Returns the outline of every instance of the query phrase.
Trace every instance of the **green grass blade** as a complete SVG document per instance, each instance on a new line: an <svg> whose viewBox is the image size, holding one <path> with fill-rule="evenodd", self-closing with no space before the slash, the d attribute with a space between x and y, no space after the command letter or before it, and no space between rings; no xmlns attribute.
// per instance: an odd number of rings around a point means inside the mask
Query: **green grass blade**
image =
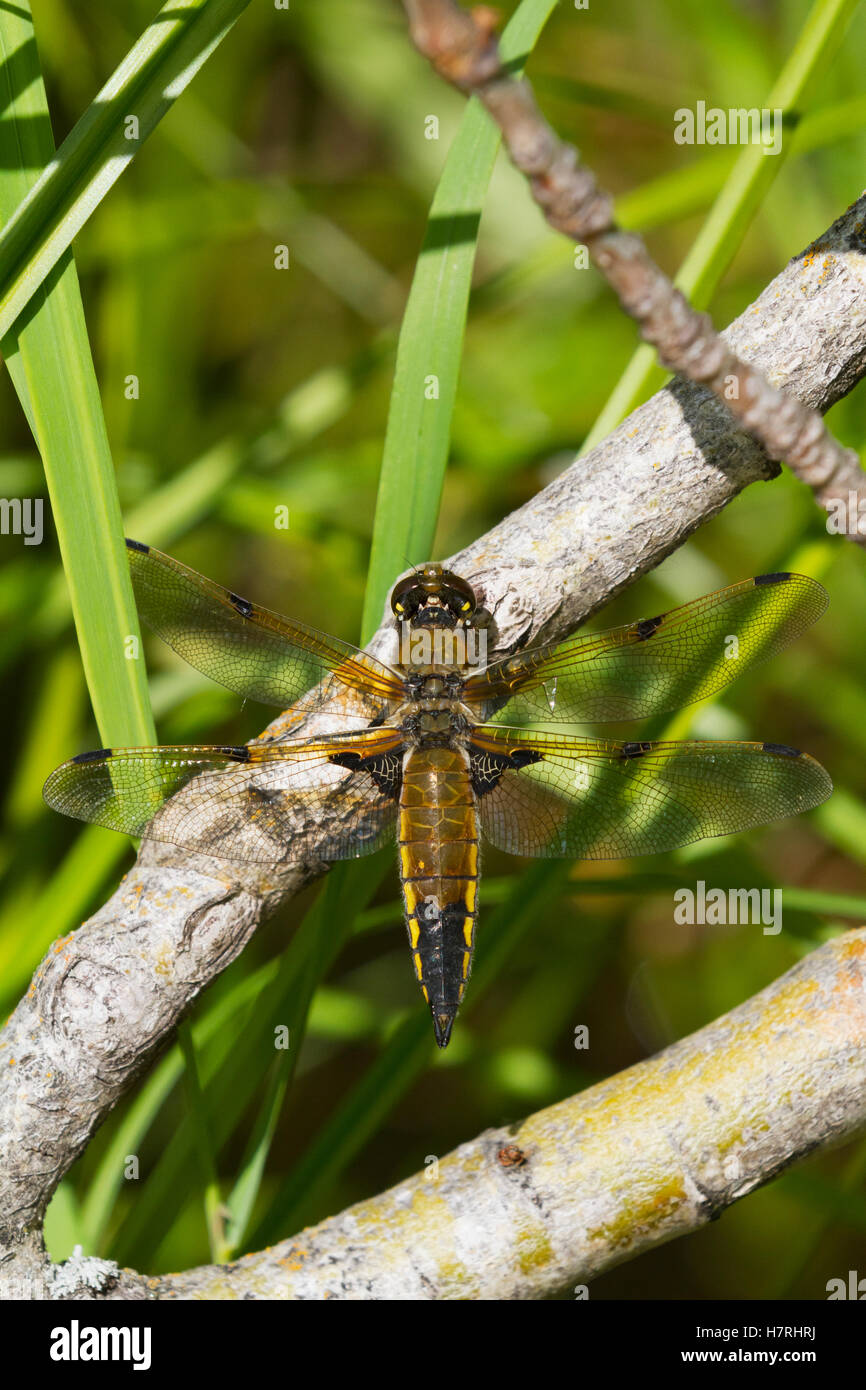
<svg viewBox="0 0 866 1390"><path fill-rule="evenodd" d="M70 245L73 238L248 4L250 0L169 0L119 65L57 152L57 156L30 166L45 171L12 216L11 209L3 208L7 218L0 240L0 337L4 336ZM39 70L32 32L4 52L7 59L13 54L26 66L34 80ZM4 32L30 28L29 2L25 0L19 5L2 7ZM39 112L40 124L45 120L45 107ZM137 121L137 129L128 123L131 117Z"/></svg>
<svg viewBox="0 0 866 1390"><path fill-rule="evenodd" d="M184 1072L191 1124L204 1182L204 1207L211 1257L217 1263L224 1262L229 1255L225 1239L225 1225L215 1161L215 1153L206 1106L198 1073L195 1048L189 1023L184 1021L178 1027L178 1040L184 1063Z"/></svg>
<svg viewBox="0 0 866 1390"><path fill-rule="evenodd" d="M385 599L397 573L409 564L429 559L433 539L431 521L438 513L448 453L473 264L482 207L500 143L499 132L477 100L470 101L449 153L435 194L400 333L382 463L361 637L367 642L379 624ZM523 63L555 7L555 0L524 0L502 35L501 49L505 62Z"/></svg>
<svg viewBox="0 0 866 1390"><path fill-rule="evenodd" d="M138 624L128 573L115 480L74 264L68 251L42 286L13 335L7 333L1 348L42 457L88 685L101 736L106 744L154 742L143 661L124 659L126 639L138 636ZM33 172L52 160L53 150L47 107L29 13L24 5L0 10L0 47L5 115L0 127L0 217L8 218L34 176Z"/></svg>
<svg viewBox="0 0 866 1390"><path fill-rule="evenodd" d="M241 1248L263 1177L268 1156L291 1077L292 1069L288 1049L274 1061L272 1072L246 1152L233 1188L226 1202L229 1215L226 1227L226 1240L229 1251L235 1253Z"/></svg>
<svg viewBox="0 0 866 1390"><path fill-rule="evenodd" d="M705 308L731 261L751 221L791 151L793 131L787 129L778 156L767 156L760 145L746 145L738 156L721 191L674 281L697 308ZM816 0L805 22L791 54L764 104L769 111L782 110L790 119L814 78L823 68L842 38L859 0ZM582 456L607 436L634 407L667 378L658 365L653 347L643 345L637 349L579 451Z"/></svg>

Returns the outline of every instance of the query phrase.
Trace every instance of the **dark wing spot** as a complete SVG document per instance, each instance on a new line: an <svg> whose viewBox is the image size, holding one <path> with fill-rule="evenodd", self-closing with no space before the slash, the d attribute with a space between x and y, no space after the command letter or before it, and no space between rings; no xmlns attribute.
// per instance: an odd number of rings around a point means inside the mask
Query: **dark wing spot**
<svg viewBox="0 0 866 1390"><path fill-rule="evenodd" d="M329 755L328 761L333 764L345 767L353 771L363 771L367 773L381 793L396 800L399 796L402 780L402 758L399 752L391 752L386 754L365 756L356 751L347 751Z"/></svg>
<svg viewBox="0 0 866 1390"><path fill-rule="evenodd" d="M630 742L623 745L621 751L621 756L626 759L631 759L639 757L651 751L653 745L649 742Z"/></svg>
<svg viewBox="0 0 866 1390"><path fill-rule="evenodd" d="M128 538L126 538L126 544L127 548L148 555L150 547L147 545Z"/></svg>
<svg viewBox="0 0 866 1390"><path fill-rule="evenodd" d="M536 750L524 748L518 748L512 755L510 761L512 767L518 769L537 762L542 759L542 754Z"/></svg>
<svg viewBox="0 0 866 1390"><path fill-rule="evenodd" d="M483 796L494 789L505 771L524 767L540 761L543 755L535 749L519 748L511 755L494 751L470 749L470 776L473 789L477 796Z"/></svg>
<svg viewBox="0 0 866 1390"><path fill-rule="evenodd" d="M75 756L70 761L77 764L93 762L102 760L111 755L113 749L109 748L85 752Z"/></svg>
<svg viewBox="0 0 866 1390"><path fill-rule="evenodd" d="M233 593L229 593L228 597L230 601L235 608L242 616L247 618L251 617L254 610L251 602Z"/></svg>
<svg viewBox="0 0 866 1390"><path fill-rule="evenodd" d="M754 583L756 586L780 583L785 582L791 579L791 572L776 572L754 577Z"/></svg>
<svg viewBox="0 0 866 1390"><path fill-rule="evenodd" d="M361 762L361 754L355 751L346 751L348 752L337 753L329 755L328 761L333 764L354 770L358 768Z"/></svg>
<svg viewBox="0 0 866 1390"><path fill-rule="evenodd" d="M798 759L801 755L801 751L789 746L770 742L764 742L762 746L764 751Z"/></svg>
<svg viewBox="0 0 866 1390"><path fill-rule="evenodd" d="M639 639L646 640L654 634L662 622L662 615L639 621L636 625L635 630Z"/></svg>
<svg viewBox="0 0 866 1390"><path fill-rule="evenodd" d="M240 746L220 746L218 750L234 760L240 762L249 762L251 757L250 751L247 746L242 745Z"/></svg>

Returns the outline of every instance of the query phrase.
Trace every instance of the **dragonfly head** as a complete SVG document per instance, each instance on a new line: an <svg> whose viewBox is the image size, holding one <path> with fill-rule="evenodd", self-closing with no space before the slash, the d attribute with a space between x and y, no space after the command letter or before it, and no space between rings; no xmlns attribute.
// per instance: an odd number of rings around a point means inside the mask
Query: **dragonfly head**
<svg viewBox="0 0 866 1390"><path fill-rule="evenodd" d="M452 628L469 625L477 608L477 601L473 590L465 580L438 564L429 563L398 582L391 595L391 608L398 622L407 622L413 627L437 627Z"/></svg>

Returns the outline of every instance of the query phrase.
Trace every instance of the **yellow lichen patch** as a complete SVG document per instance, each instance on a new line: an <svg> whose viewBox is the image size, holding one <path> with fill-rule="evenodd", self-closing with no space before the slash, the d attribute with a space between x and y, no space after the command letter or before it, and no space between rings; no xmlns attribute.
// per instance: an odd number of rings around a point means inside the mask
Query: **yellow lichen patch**
<svg viewBox="0 0 866 1390"><path fill-rule="evenodd" d="M549 1264L553 1258L553 1251L544 1229L540 1227L518 1231L517 1236L517 1262L522 1273L527 1276Z"/></svg>
<svg viewBox="0 0 866 1390"><path fill-rule="evenodd" d="M173 953L169 943L164 943L157 953L154 965L154 970L157 975L166 977L171 974L172 968Z"/></svg>
<svg viewBox="0 0 866 1390"><path fill-rule="evenodd" d="M590 1240L601 1240L612 1247L624 1250L632 1246L640 1235L664 1227L675 1212L689 1201L681 1178L677 1176L662 1184L657 1185L643 1195L641 1200L623 1202L616 1218L588 1232Z"/></svg>

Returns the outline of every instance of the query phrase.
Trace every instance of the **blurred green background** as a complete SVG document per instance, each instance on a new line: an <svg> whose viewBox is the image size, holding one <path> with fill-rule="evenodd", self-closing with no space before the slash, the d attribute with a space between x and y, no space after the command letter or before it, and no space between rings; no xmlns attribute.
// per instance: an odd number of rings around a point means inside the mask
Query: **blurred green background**
<svg viewBox="0 0 866 1390"><path fill-rule="evenodd" d="M54 1198L46 1231L52 1256L63 1259L76 1244L152 1273L210 1260L214 1207L231 1194L250 1207L235 1248L259 1248L402 1179L489 1125L505 1124L632 1064L756 992L832 933L866 920L866 650L862 638L866 583L862 553L826 531L806 492L788 476L750 490L604 613L600 626L643 616L752 574L791 566L818 576L831 592L829 615L789 653L678 722L677 734L771 739L807 749L828 767L838 791L818 812L759 832L629 864L530 867L492 851L485 858L478 968L447 1054L437 1054L406 949L392 855L288 904L198 1002L192 1018L208 1154L204 1158L177 1047L116 1110ZM389 0L295 0L289 12L252 4L86 225L74 246L127 531L252 598L352 641L358 640L397 336L434 189L465 104L408 47L401 9ZM520 181L500 156L484 208L434 558L455 552L552 480L586 440L632 357L636 336L597 274L573 268L573 248L550 234ZM560 133L576 143L669 274L683 265L738 152L673 143L674 109L685 105L764 106L813 8L803 0L707 4L699 0L620 0L584 11L558 5L527 65L540 102ZM43 777L71 753L98 746L50 521L41 548L0 536L0 644L3 792L0 856L0 993L8 1013L49 944L100 905L134 857L126 840L56 818L40 802ZM823 1298L827 1280L864 1265L866 1146L851 1144L798 1167L712 1225L598 1279L593 1298ZM859 195L866 154L862 7L805 92L782 160L764 159L759 183L735 215L730 185L719 208L729 219L693 283L721 326ZM150 4L38 0L33 14L58 145L155 12ZM150 684L160 742L241 742L269 719L148 642ZM712 886L784 888L784 928L675 926L672 890L700 879ZM41 466L7 373L0 374L0 497L45 497ZM830 413L832 429L858 451L866 444L862 387ZM274 1061L272 1019L291 1023L293 1078ZM321 981L308 1015L298 977L311 949ZM290 270L274 271L274 246L290 247ZM589 1052L573 1047L578 1024L590 1027ZM289 530L274 529L277 506L289 507ZM439 117L439 140L424 138L428 115ZM137 1180L122 1173L128 1154L138 1157ZM125 396L128 375L139 377L139 399ZM338 914L343 941L325 949Z"/></svg>

